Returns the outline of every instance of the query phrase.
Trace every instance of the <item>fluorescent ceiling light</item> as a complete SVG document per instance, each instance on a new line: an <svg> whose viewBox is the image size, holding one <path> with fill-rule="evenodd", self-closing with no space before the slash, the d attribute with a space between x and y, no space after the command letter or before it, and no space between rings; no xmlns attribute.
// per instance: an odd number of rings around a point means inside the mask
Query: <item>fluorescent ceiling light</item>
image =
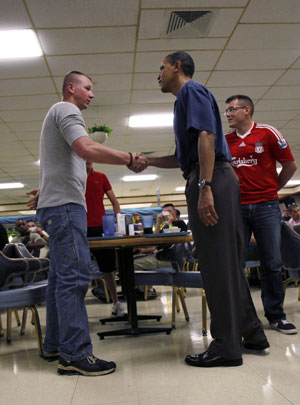
<svg viewBox="0 0 300 405"><path fill-rule="evenodd" d="M183 186L178 186L180 187L176 187L175 191L184 191L185 189L185 187Z"/></svg>
<svg viewBox="0 0 300 405"><path fill-rule="evenodd" d="M134 115L129 117L129 127L172 127L173 125L173 113L169 113L167 114L152 114L138 115Z"/></svg>
<svg viewBox="0 0 300 405"><path fill-rule="evenodd" d="M147 175L131 175L125 176L121 179L126 182L139 181L148 181L155 180L158 176L155 174L151 174Z"/></svg>
<svg viewBox="0 0 300 405"><path fill-rule="evenodd" d="M142 204L137 203L135 204L125 204L120 205L121 210L122 209L135 208L148 208L152 206L152 203L140 203Z"/></svg>
<svg viewBox="0 0 300 405"><path fill-rule="evenodd" d="M37 57L42 55L42 51L35 33L33 30L26 29L24 30L0 30L0 58L18 58L33 57Z"/></svg>
<svg viewBox="0 0 300 405"><path fill-rule="evenodd" d="M32 215L36 214L36 210L28 210L26 211L20 211L18 212L22 215Z"/></svg>
<svg viewBox="0 0 300 405"><path fill-rule="evenodd" d="M17 182L15 183L0 183L0 189L10 189L23 188L24 186L24 184Z"/></svg>

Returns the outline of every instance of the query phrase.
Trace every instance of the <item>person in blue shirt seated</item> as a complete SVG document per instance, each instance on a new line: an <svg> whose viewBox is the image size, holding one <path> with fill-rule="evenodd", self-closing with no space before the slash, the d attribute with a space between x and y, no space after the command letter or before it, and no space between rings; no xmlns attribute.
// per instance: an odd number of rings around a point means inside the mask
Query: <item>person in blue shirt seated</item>
<svg viewBox="0 0 300 405"><path fill-rule="evenodd" d="M160 267L172 267L171 261L163 260L159 257L164 255L163 253L170 249L171 245L167 244L163 248L158 250L156 246L152 246L138 249L134 258L134 267L135 271L155 270ZM174 205L170 203L171 204L165 204L161 213L157 217L157 221L154 233L158 233L163 232L163 229L167 229L172 226L179 228L178 232L182 231L185 232L187 231L187 226L184 221L177 219L177 214ZM144 299L144 286L138 286L136 290L137 299ZM148 285L148 299L153 299L157 297L155 289Z"/></svg>

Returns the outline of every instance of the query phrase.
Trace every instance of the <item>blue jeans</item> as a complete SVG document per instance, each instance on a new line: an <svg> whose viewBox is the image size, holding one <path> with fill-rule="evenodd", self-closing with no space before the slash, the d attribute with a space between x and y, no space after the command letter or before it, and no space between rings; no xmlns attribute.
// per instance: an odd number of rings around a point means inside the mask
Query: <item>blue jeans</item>
<svg viewBox="0 0 300 405"><path fill-rule="evenodd" d="M68 361L80 360L92 354L92 346L89 331L88 319L84 300L90 280L90 252L86 235L86 212L83 206L72 203L64 205L38 209L37 214L38 220L49 235L50 255L51 263L48 276L48 284L46 302L47 306L46 325L46 334L43 348L47 351L59 351L61 357Z"/></svg>
<svg viewBox="0 0 300 405"><path fill-rule="evenodd" d="M280 249L281 237L281 214L278 200L255 204L241 205L241 211L243 220L245 237L245 247L248 247L252 231L253 231L256 240L261 262L262 274L261 286L262 290L261 295L266 317L268 321L274 323L280 320L287 319L281 305L284 298L284 294L282 282L282 265Z"/></svg>

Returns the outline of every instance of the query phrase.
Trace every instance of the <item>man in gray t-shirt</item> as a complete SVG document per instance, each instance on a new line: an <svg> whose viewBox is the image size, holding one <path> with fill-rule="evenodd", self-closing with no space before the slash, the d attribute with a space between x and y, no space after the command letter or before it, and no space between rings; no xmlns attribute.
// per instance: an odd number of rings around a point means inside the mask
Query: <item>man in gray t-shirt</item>
<svg viewBox="0 0 300 405"><path fill-rule="evenodd" d="M34 208L38 200L37 218L49 235L51 265L48 278L46 333L43 349L45 358L59 358L58 374L79 374L89 376L103 375L113 372L117 366L114 362L101 360L93 355L86 309L84 301L90 279L90 252L86 235L86 213L85 196L86 174L85 161L87 159L93 162L126 165L133 171L140 171L147 166L147 159L139 154L114 150L92 141L85 130L85 124L81 111L87 108L94 97L92 90L92 81L88 76L76 71L70 73L64 78L63 89L63 100L52 106L45 117L42 129L40 145L40 190L33 190L27 194L35 196L28 202L28 206Z"/></svg>

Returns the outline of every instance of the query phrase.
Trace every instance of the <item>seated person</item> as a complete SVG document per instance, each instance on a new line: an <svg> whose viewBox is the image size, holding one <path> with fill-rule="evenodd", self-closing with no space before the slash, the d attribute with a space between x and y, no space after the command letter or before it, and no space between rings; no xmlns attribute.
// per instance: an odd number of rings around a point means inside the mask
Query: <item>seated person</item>
<svg viewBox="0 0 300 405"><path fill-rule="evenodd" d="M154 270L160 267L173 267L170 261L159 259L166 252L167 252L172 245L167 244L161 249L157 250L156 246L152 246L143 248L136 249L136 254L134 258L134 267L135 271ZM160 233L164 229L174 226L178 227L183 232L187 231L187 226L184 221L180 220L180 211L179 214L179 218L177 215L176 210L173 204L164 204L162 213L157 216L157 221L154 233ZM137 298L143 298L144 294L144 286L137 286ZM148 290L148 298L156 298L157 296L156 291L150 287Z"/></svg>
<svg viewBox="0 0 300 405"><path fill-rule="evenodd" d="M23 243L27 249L33 256L38 257L39 257L40 251L45 245L45 243L39 234L35 232L30 232L28 228L28 224L22 219L18 219L16 222L16 226L19 232L19 235L14 237L12 241L14 243Z"/></svg>
<svg viewBox="0 0 300 405"><path fill-rule="evenodd" d="M290 217L288 209L284 209L282 215L281 220L287 222L291 219L291 215Z"/></svg>
<svg viewBox="0 0 300 405"><path fill-rule="evenodd" d="M43 230L39 227L37 225L35 221L28 221L27 223L29 232L34 233L38 233L43 240L44 242L44 247L40 249L40 252L39 257L45 257L49 258L50 257L49 253L49 235Z"/></svg>
<svg viewBox="0 0 300 405"><path fill-rule="evenodd" d="M300 211L298 206L294 204L291 204L288 209L289 214L291 217L292 218L288 221L288 225L293 228L296 224L300 224Z"/></svg>

